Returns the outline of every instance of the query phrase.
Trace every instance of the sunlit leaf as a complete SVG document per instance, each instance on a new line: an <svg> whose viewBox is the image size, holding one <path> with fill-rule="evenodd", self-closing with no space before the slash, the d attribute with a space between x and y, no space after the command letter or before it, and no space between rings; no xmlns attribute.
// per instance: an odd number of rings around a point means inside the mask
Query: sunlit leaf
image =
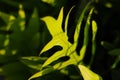
<svg viewBox="0 0 120 80"><path fill-rule="evenodd" d="M70 56L70 59L68 61L66 61L64 63L63 62L61 66L59 66L61 68L65 67L66 66L70 65L70 64L77 64L77 62L79 61L79 58L75 50L75 45L70 44L69 42L65 42L62 40L59 39L59 37L56 37L56 39L55 39L56 41L54 41L55 43L52 44L52 43L48 43L48 45L51 44L51 48L55 44L63 47L63 49L54 53L51 57L49 57L47 60L43 65L42 67L44 67L48 65L54 61L64 56L69 55ZM61 64L60 62L58 65ZM60 40L58 41L58 40ZM45 47L47 47L45 46ZM57 42L56 42L57 41ZM50 47L50 46L49 47ZM44 50L44 49L43 49ZM55 69L56 69L56 68Z"/></svg>
<svg viewBox="0 0 120 80"><path fill-rule="evenodd" d="M41 54L46 51L53 47L54 46L58 46L56 45L61 46L67 47L68 45L69 47L68 41L66 41L67 37L63 34L65 33L61 33L52 38L52 40L45 46L41 52ZM67 44L67 45L66 46L66 44Z"/></svg>
<svg viewBox="0 0 120 80"><path fill-rule="evenodd" d="M73 65L71 64L77 65L79 60L79 57L75 51L70 53L72 54L70 56L69 54L69 59L68 60L63 62L59 62L53 66L55 69L61 69L68 66L69 65Z"/></svg>
<svg viewBox="0 0 120 80"><path fill-rule="evenodd" d="M79 57L76 52L75 49L76 44L75 46L75 44L73 45L69 43L63 43L65 44L61 45L62 47L63 45L63 49L54 53L51 57L49 57L47 61L43 64L43 68L44 67L56 60L57 60L62 57L67 56L71 57L70 58L69 60L63 62L59 62L56 64L54 66L55 69L60 69L72 64L78 65L77 64L79 60ZM68 46L67 44L68 44L70 45ZM58 66L59 66L59 67L58 68Z"/></svg>
<svg viewBox="0 0 120 80"><path fill-rule="evenodd" d="M61 57L65 56L67 49L67 48L66 44L60 41L56 42L59 44L61 45L59 46L64 46L62 50L56 52L51 56L47 59L47 61L43 64L43 68L44 67L48 65L54 61L60 58ZM58 39L58 38L57 37L57 39ZM58 43L58 42L59 42L60 43Z"/></svg>
<svg viewBox="0 0 120 80"><path fill-rule="evenodd" d="M81 75L82 75L84 80L102 80L102 78L97 74L92 71L86 67L82 65L78 65L79 69L80 69Z"/></svg>
<svg viewBox="0 0 120 80"><path fill-rule="evenodd" d="M67 53L69 48L71 45L71 44L68 40L68 38L66 34L65 33L64 31L63 33L62 26L63 12L63 8L62 8L59 15L57 20L53 19L55 18L50 17L46 17L41 20L44 20L46 22L48 30L49 30L52 36L52 40L44 47L40 54L41 54L46 51L53 47L54 46L61 46L63 49L55 53L50 57L49 57L45 63L44 62L43 67L47 66L48 65L54 61L60 58L61 57L66 56L64 55L68 55L65 53Z"/></svg>
<svg viewBox="0 0 120 80"><path fill-rule="evenodd" d="M43 2L53 5L55 5L55 0L42 0Z"/></svg>
<svg viewBox="0 0 120 80"><path fill-rule="evenodd" d="M55 70L54 69L53 67L49 67L49 68L44 69L30 77L28 80L30 80L34 78L40 77L49 73Z"/></svg>
<svg viewBox="0 0 120 80"><path fill-rule="evenodd" d="M93 19L92 24L92 29L93 35L95 35L97 31L97 24Z"/></svg>
<svg viewBox="0 0 120 80"><path fill-rule="evenodd" d="M75 6L73 6L68 13L65 20L65 32L67 36L67 30L68 24L69 16L71 12L74 7Z"/></svg>
<svg viewBox="0 0 120 80"><path fill-rule="evenodd" d="M72 44L68 41L67 30L69 15L70 14L69 12L66 18L65 27L65 32L63 32L62 27L63 12L63 8L62 8L59 15L57 20L52 17L46 16L48 17L42 18L43 22L44 20L46 24L49 31L52 36L52 38L50 42L48 42L48 43L42 50L40 54L42 54L48 50L55 46L61 46L62 48L62 50L56 52L46 60L44 64L43 63L42 67L46 67L52 63L57 60L65 56L69 56L69 59L65 61L60 61L56 64L53 65L54 64L52 64L53 66L54 69L61 69L67 66L72 64L76 65L78 64L80 60L82 60L85 54L86 48L88 44L89 28L90 24L90 20L93 10L92 8L90 12L91 13L89 13L85 27L84 34L84 42L83 47L85 48L81 50L81 54L83 54L82 58L78 56L76 51L76 47L78 43L79 32L80 30L81 23L83 19L85 12L83 14L81 19L80 17L80 23L78 23L77 29L75 29L79 31L76 33L75 32L74 43ZM42 76L37 73L38 74L34 76L36 77L37 75L37 77ZM87 8L88 10L88 5Z"/></svg>
<svg viewBox="0 0 120 80"><path fill-rule="evenodd" d="M62 8L59 15L57 20L50 16L49 16L42 18L43 22L44 20L46 24L49 31L52 36L55 36L63 32L62 27L63 13L63 8Z"/></svg>
<svg viewBox="0 0 120 80"><path fill-rule="evenodd" d="M46 45L43 50L45 50L41 52L48 51L46 50L50 48L54 46L52 45L58 45L63 47L63 49L54 53L51 57L49 57L45 63L44 63L42 67L44 67L48 65L54 61L60 58L61 57L68 55L70 56L70 60L66 61L64 62L66 63L61 63L64 65L59 66L63 68L65 66L67 66L71 64L78 64L76 63L80 60L78 60L79 58L76 52L75 51L75 45L71 45L70 43L66 41L66 42L60 39L58 35L55 39L54 37L55 40L53 40L53 43L51 42L52 40Z"/></svg>

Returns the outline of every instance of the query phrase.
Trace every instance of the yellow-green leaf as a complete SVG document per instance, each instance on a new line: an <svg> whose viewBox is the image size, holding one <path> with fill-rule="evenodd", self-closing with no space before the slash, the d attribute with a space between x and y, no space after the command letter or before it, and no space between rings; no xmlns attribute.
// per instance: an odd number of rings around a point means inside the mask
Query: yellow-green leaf
<svg viewBox="0 0 120 80"><path fill-rule="evenodd" d="M92 29L93 33L96 33L97 31L97 25L96 21L93 20L92 23Z"/></svg>
<svg viewBox="0 0 120 80"><path fill-rule="evenodd" d="M29 80L39 77L40 77L49 73L55 70L53 69L55 68L51 67L49 68L44 69L39 72L38 72L32 76L27 80Z"/></svg>
<svg viewBox="0 0 120 80"><path fill-rule="evenodd" d="M78 68L79 68L84 80L102 80L102 78L97 74L92 71L86 67L82 65L79 65Z"/></svg>
<svg viewBox="0 0 120 80"><path fill-rule="evenodd" d="M55 53L50 57L46 60L42 67L44 67L50 64L55 61L61 57L65 56L70 45L71 45L69 41L68 42L68 38L66 34L65 33L64 31L63 33L62 27L63 13L63 8L62 8L59 15L57 20L52 17L48 17L50 16L41 19L44 21L45 21L46 24L49 31L52 36L52 40L44 47L40 54L41 54L46 51L53 47L53 46L57 46L55 45L60 46L63 48L61 51L58 51Z"/></svg>
<svg viewBox="0 0 120 80"><path fill-rule="evenodd" d="M63 62L59 62L53 66L55 70L56 69L61 69L67 66L72 64L77 65L77 64L79 60L78 61L79 57L76 52L75 50L73 53L72 51L70 56L69 54L69 59L68 60Z"/></svg>
<svg viewBox="0 0 120 80"><path fill-rule="evenodd" d="M41 54L46 51L53 47L54 46L59 45L57 46L62 46L63 47L64 45L64 48L68 42L67 40L67 36L64 35L64 33L60 33L62 34L57 35L54 37L52 39L42 50L40 54ZM68 47L69 45L70 44L67 45Z"/></svg>
<svg viewBox="0 0 120 80"><path fill-rule="evenodd" d="M65 32L67 36L67 30L68 24L69 16L71 12L74 7L75 6L73 6L68 13L65 20Z"/></svg>
<svg viewBox="0 0 120 80"><path fill-rule="evenodd" d="M78 44L74 43L76 44L72 44L68 41L68 37L66 33L67 33L67 29L68 19L70 12L68 14L66 18L65 27L65 32L63 32L62 27L63 12L63 8L62 8L59 15L57 20L51 17L46 17L41 19L44 20L46 24L48 29L50 32L52 36L52 40L44 47L40 54L41 54L46 51L53 47L54 46L61 46L62 48L62 50L56 52L46 60L42 67L48 66L48 65L62 57L66 56L70 56L70 59L64 62L62 62L63 65L60 66L60 68L62 68L68 65L73 64L77 64L79 58L75 50L76 50L76 45ZM62 63L61 62L54 66L55 70L57 68L56 66L60 64Z"/></svg>
<svg viewBox="0 0 120 80"><path fill-rule="evenodd" d="M60 12L59 16L57 20L50 16L45 17L41 19L46 23L46 24L49 31L52 36L55 36L61 33L62 31L63 33L62 27L63 13L63 7Z"/></svg>
<svg viewBox="0 0 120 80"><path fill-rule="evenodd" d="M53 5L55 5L55 0L42 0L43 2Z"/></svg>

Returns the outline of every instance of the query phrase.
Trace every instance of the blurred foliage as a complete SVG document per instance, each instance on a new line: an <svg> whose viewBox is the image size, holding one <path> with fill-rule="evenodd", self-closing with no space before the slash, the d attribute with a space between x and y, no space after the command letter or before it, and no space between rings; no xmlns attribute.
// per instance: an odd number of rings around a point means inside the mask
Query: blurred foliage
<svg viewBox="0 0 120 80"><path fill-rule="evenodd" d="M55 79L62 80L94 80L100 80L102 76L103 80L120 80L120 44L120 29L119 25L120 13L120 5L119 7L120 1L118 0L0 0L0 76L0 80L27 80L31 78L37 78L34 80L51 80ZM92 1L93 1L91 5L94 7L93 13L89 14L91 10L91 6L86 6ZM79 59L76 61L73 59ZM87 78L86 75L90 75ZM59 15L59 11L61 11L60 13ZM90 24L86 23L89 22ZM84 55L81 57L79 56ZM73 57L76 56L76 58Z"/></svg>

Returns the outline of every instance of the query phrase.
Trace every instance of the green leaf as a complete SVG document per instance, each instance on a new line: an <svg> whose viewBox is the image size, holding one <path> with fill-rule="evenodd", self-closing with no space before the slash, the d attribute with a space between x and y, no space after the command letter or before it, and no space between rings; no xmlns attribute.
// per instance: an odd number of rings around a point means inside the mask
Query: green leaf
<svg viewBox="0 0 120 80"><path fill-rule="evenodd" d="M49 68L44 69L39 72L38 72L32 76L27 80L29 80L39 77L40 77L49 73L55 70L54 69L53 67L49 67Z"/></svg>
<svg viewBox="0 0 120 80"><path fill-rule="evenodd" d="M113 55L120 56L120 49L118 48L111 50L109 52L110 55Z"/></svg>
<svg viewBox="0 0 120 80"><path fill-rule="evenodd" d="M79 57L75 51L70 53L72 54L68 56L70 57L67 61L61 62L59 62L53 66L55 70L56 69L61 69L68 66L69 65L73 65L71 64L77 65L79 60Z"/></svg>
<svg viewBox="0 0 120 80"><path fill-rule="evenodd" d="M53 5L55 5L55 1L57 0L42 0L43 2Z"/></svg>
<svg viewBox="0 0 120 80"><path fill-rule="evenodd" d="M54 53L52 56L47 59L47 62L46 60L42 67L44 67L48 65L54 61L60 58L61 57L68 55L70 56L70 60L69 60L62 64L65 64L60 66L62 67L63 66L67 66L71 64L77 64L77 63L79 60L79 58L76 52L75 51L75 46L77 45L73 44L75 45L70 44L68 41L64 41L67 40L63 37L61 37L65 40L61 40L59 36L60 35L57 36L53 38L55 40L51 40L43 49L42 52L45 52L46 51L55 45L58 45L63 47L63 49Z"/></svg>
<svg viewBox="0 0 120 80"><path fill-rule="evenodd" d="M10 36L11 41L10 42L11 49L15 49L19 47L20 47L20 46L22 42L21 42L23 38L22 39L23 35L23 32L25 27L25 23L24 25L25 21L24 20L19 17L18 17L11 26L11 28L10 28L13 32Z"/></svg>
<svg viewBox="0 0 120 80"><path fill-rule="evenodd" d="M10 28L10 30L14 31L13 32L10 36L11 41L10 39L10 45L12 49L16 49L17 48L18 49L22 48L21 45L22 47L24 43L24 46L25 46L24 42L25 44L25 39L27 38L27 41L29 39L27 36L26 38L26 34L28 36L25 32L26 32L28 31L24 28L26 28L25 25L26 21L25 20L25 13L23 9L22 5L19 6L20 8L18 12L19 15L14 21ZM39 18L38 19L39 21ZM34 31L34 30L33 29L33 31ZM29 35L30 35L30 34L29 33ZM28 42L29 42L30 41L28 41Z"/></svg>
<svg viewBox="0 0 120 80"><path fill-rule="evenodd" d="M59 15L57 20L55 20L55 19L51 17L46 17L41 19L44 20L46 22L48 30L49 30L53 38L52 39L43 49L41 52L42 53L50 49L51 48L56 45L62 46L66 47L63 45L61 44L67 44L68 47L70 43L68 42L67 31L67 27L69 16L70 13L73 8L72 7L68 14L65 21L66 21L65 24L65 30L66 34L63 32L62 27L63 12L63 8L62 8ZM52 25L55 24L57 25Z"/></svg>
<svg viewBox="0 0 120 80"><path fill-rule="evenodd" d="M97 74L93 72L89 69L86 67L82 65L78 65L78 69L79 68L84 80L102 80L102 78Z"/></svg>
<svg viewBox="0 0 120 80"><path fill-rule="evenodd" d="M96 40L97 28L97 24L93 19L92 24L92 54L91 59L89 65L90 67L92 65L94 58L94 57L96 50Z"/></svg>
<svg viewBox="0 0 120 80"><path fill-rule="evenodd" d="M119 64L120 60L120 55L118 55L115 60L111 67L113 69L115 69L118 64Z"/></svg>
<svg viewBox="0 0 120 80"><path fill-rule="evenodd" d="M47 59L47 62L46 60L42 67L44 67L48 65L54 61L60 58L61 57L65 56L67 49L68 45L67 47L66 43L65 43L60 40L56 40L58 41L53 41L54 44L50 43L50 48L51 47L53 47L51 45L60 44L60 46L64 46L62 50L58 51L52 55L52 56ZM45 46L45 49L48 45L49 47L49 42L47 46ZM55 38L55 40L58 39L60 38ZM43 48L43 50L44 50L44 49Z"/></svg>
<svg viewBox="0 0 120 80"><path fill-rule="evenodd" d="M54 39L57 41L53 41L56 43L48 43L48 45L45 46L45 48L51 44L50 46L55 45L53 44L59 45L63 47L64 48L60 51L55 52L52 56L47 59L47 62L46 60L42 67L44 67L48 65L54 61L62 57L67 55L71 57L70 58L69 60L64 62L63 64L62 62L62 65L58 67L62 68L71 64L77 64L78 60L79 62L79 57L76 52L75 50L75 46L77 45L73 45L67 42L62 42L62 40L59 40L58 42L59 37L59 36ZM44 50L44 49L43 48L43 50ZM61 64L61 63L60 62L60 64ZM58 65L59 65L59 64L58 63ZM55 67L55 69L56 69L56 68Z"/></svg>
<svg viewBox="0 0 120 80"><path fill-rule="evenodd" d="M40 54L41 54L46 51L53 47L54 46L59 45L57 46L62 46L63 47L64 45L65 48L69 46L69 44L67 40L67 36L64 35L64 33L61 33L53 37L51 41L43 48Z"/></svg>
<svg viewBox="0 0 120 80"><path fill-rule="evenodd" d="M15 33L20 34L21 34L22 30L23 32L25 28L25 13L23 9L23 7L20 3L19 7L18 16L15 20L13 24L12 23L11 28Z"/></svg>
<svg viewBox="0 0 120 80"><path fill-rule="evenodd" d="M73 6L68 13L65 20L65 32L67 36L67 30L68 24L69 16L71 12L74 7L75 6Z"/></svg>
<svg viewBox="0 0 120 80"><path fill-rule="evenodd" d="M82 12L77 22L77 23L74 35L74 42L78 42L78 40L81 29L82 22L84 18L86 12L90 7L92 2L90 1L86 6Z"/></svg>
<svg viewBox="0 0 120 80"><path fill-rule="evenodd" d="M9 75L5 77L5 80L27 80L27 77L29 76L25 76L29 74L25 72L24 72L20 73L14 74L13 75Z"/></svg>
<svg viewBox="0 0 120 80"><path fill-rule="evenodd" d="M97 29L97 25L96 21L93 20L92 23L92 31L93 35L96 35ZM93 36L93 38L94 38L94 37Z"/></svg>
<svg viewBox="0 0 120 80"><path fill-rule="evenodd" d="M13 6L17 8L20 3L16 1L12 0L1 0L1 2L3 2L8 5Z"/></svg>
<svg viewBox="0 0 120 80"><path fill-rule="evenodd" d="M43 22L44 20L50 33L53 37L63 32L62 27L63 13L63 8L62 8L59 15L57 20L50 16L49 16L42 18Z"/></svg>
<svg viewBox="0 0 120 80"><path fill-rule="evenodd" d="M89 33L90 20L93 10L92 8L90 12L91 13L89 13L85 27L84 34L84 43L82 48L80 52L83 55L79 57L77 54L76 49L77 43L78 45L78 40L80 28L79 28L79 30L78 27L79 24L79 27L81 26L81 23L83 19L84 15L86 11L89 7L87 5L87 7L82 15L82 18L80 18L80 23L78 23L76 30L79 32L75 32L74 43L72 44L68 41L67 30L68 18L70 13L69 12L66 18L65 27L65 32L63 32L62 28L63 12L63 7L61 10L57 20L52 17L48 16L41 19L46 23L46 24L49 31L52 36L52 38L50 42L49 41L47 45L46 43L46 45L42 50L40 53L40 55L42 54L53 47L57 45L57 46L61 46L62 48L62 50L56 52L46 60L42 66L42 68L43 70L42 70L39 72L35 74L31 77L30 76L29 80L35 78L39 77L44 75L44 71L46 75L47 74L51 72L52 71L54 71L54 69L61 69L67 66L72 64L77 65L80 60L82 60L85 54L86 48L88 44L88 38L89 34L88 31ZM51 67L49 70L49 68L43 69L44 68L48 66L49 65L55 61L56 61L61 58L65 56L69 56L69 59L65 61L61 61L56 64L52 65L54 64L51 65L53 66L51 70Z"/></svg>
<svg viewBox="0 0 120 80"><path fill-rule="evenodd" d="M65 56L68 50L71 45L71 44L68 40L68 38L66 34L65 33L64 31L63 33L62 26L63 12L63 8L62 8L59 15L57 20L55 20L55 19L51 17L46 17L41 19L44 20L46 22L48 30L49 30L52 36L52 40L43 48L40 54L41 54L46 51L53 47L54 46L58 45L59 46L63 47L63 49L62 50L55 53L50 57L48 59L43 65L43 67L47 66L48 65L54 61L60 58L61 57Z"/></svg>
<svg viewBox="0 0 120 80"><path fill-rule="evenodd" d="M6 36L5 35L1 35L0 33L0 48L2 48L5 42L6 38Z"/></svg>
<svg viewBox="0 0 120 80"><path fill-rule="evenodd" d="M114 45L110 43L105 41L101 41L101 45L105 48L109 50L113 49L114 47Z"/></svg>
<svg viewBox="0 0 120 80"><path fill-rule="evenodd" d="M42 65L47 58L43 57L30 56L28 57L22 57L20 60L20 61L29 67L37 70L40 70Z"/></svg>
<svg viewBox="0 0 120 80"><path fill-rule="evenodd" d="M38 33L40 25L40 22L37 9L35 8L33 12L29 21L28 27L26 29L25 33L29 39L30 38L32 37L37 33Z"/></svg>
<svg viewBox="0 0 120 80"><path fill-rule="evenodd" d="M12 15L1 12L0 11L0 16L4 21L7 25L10 21L16 20L14 19L16 18Z"/></svg>
<svg viewBox="0 0 120 80"><path fill-rule="evenodd" d="M31 47L29 48L33 49L37 49L39 47L40 43L40 33L39 32L37 33L33 36L33 38L29 44Z"/></svg>
<svg viewBox="0 0 120 80"><path fill-rule="evenodd" d="M21 72L21 73L26 70L24 65L20 62L14 62L6 64L1 67L1 71L0 74L8 76L9 75L13 75Z"/></svg>
<svg viewBox="0 0 120 80"><path fill-rule="evenodd" d="M11 50L7 48L5 49L0 49L0 63L8 63L14 60L16 60L16 56L15 53L16 55L16 50Z"/></svg>
<svg viewBox="0 0 120 80"><path fill-rule="evenodd" d="M97 31L97 24L93 19L92 24L92 55L96 54L95 53L96 47L96 40L95 42Z"/></svg>
<svg viewBox="0 0 120 80"><path fill-rule="evenodd" d="M63 63L60 62L53 67L56 69L60 69L72 64L77 65L80 60L78 55L77 54L76 49L75 51L76 47L76 44L71 44L66 50L66 54L65 55L69 56L69 60L62 62ZM58 65L60 66L56 68L57 65Z"/></svg>
<svg viewBox="0 0 120 80"><path fill-rule="evenodd" d="M84 60L83 59L85 55L86 49L88 45L89 39L89 34L90 22L91 16L94 8L92 8L89 13L85 26L84 31L84 38L83 45L79 53L80 53L80 60Z"/></svg>

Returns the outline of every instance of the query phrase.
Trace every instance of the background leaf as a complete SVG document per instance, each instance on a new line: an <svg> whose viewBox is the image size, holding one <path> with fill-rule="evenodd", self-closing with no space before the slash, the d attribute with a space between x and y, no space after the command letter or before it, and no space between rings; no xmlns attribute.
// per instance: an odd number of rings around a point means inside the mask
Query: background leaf
<svg viewBox="0 0 120 80"><path fill-rule="evenodd" d="M117 49L117 48L110 51L109 52L110 55L114 55L119 56L120 54L120 49L119 48Z"/></svg>

